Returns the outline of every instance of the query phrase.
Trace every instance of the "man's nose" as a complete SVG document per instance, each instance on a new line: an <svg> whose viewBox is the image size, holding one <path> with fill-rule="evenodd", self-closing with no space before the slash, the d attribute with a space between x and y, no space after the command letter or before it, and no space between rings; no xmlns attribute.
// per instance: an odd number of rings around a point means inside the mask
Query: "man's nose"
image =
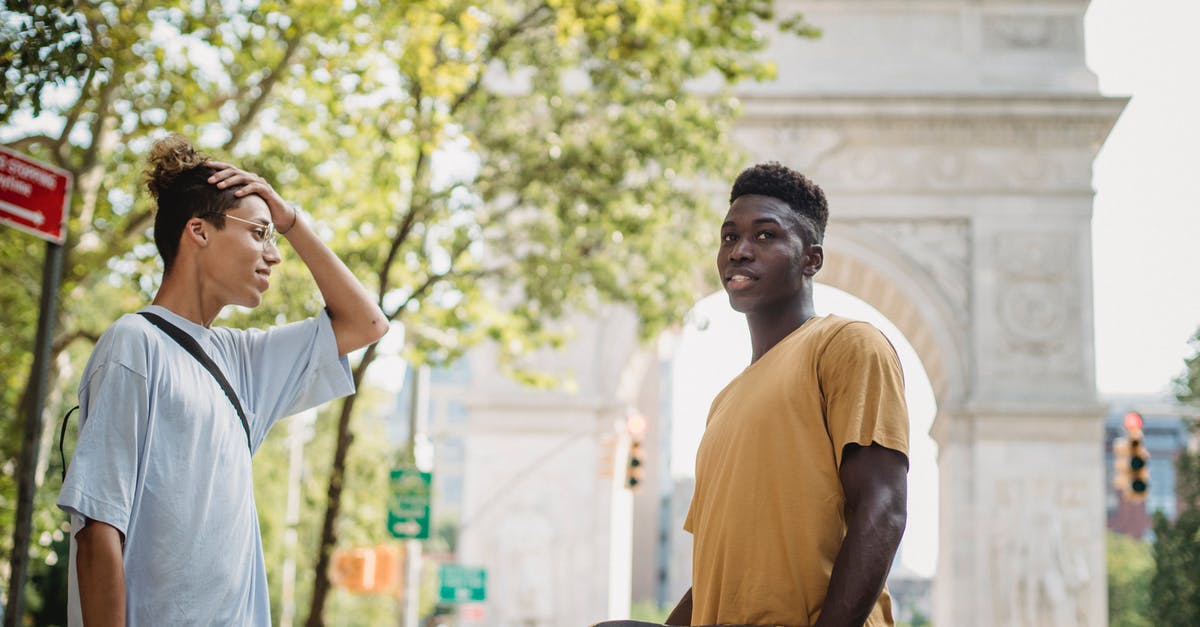
<svg viewBox="0 0 1200 627"><path fill-rule="evenodd" d="M270 242L265 245L263 251L263 259L270 265L276 265L282 261L281 254L276 243Z"/></svg>
<svg viewBox="0 0 1200 627"><path fill-rule="evenodd" d="M730 260L753 260L753 244L748 240L743 238L737 240L730 250L729 257Z"/></svg>

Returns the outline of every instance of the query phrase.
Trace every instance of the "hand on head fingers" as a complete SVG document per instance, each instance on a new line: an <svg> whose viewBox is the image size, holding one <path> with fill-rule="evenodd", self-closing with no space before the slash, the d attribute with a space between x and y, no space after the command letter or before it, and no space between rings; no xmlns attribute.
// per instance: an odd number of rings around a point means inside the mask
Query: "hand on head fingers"
<svg viewBox="0 0 1200 627"><path fill-rule="evenodd" d="M220 188L230 187L236 185L248 186L255 185L267 185L264 178L256 174L232 168L218 172L209 179Z"/></svg>

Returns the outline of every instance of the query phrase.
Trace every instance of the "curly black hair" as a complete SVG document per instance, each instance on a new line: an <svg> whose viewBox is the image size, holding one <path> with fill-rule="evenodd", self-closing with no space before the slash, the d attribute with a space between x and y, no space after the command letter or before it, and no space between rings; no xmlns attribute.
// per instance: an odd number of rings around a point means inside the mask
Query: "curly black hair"
<svg viewBox="0 0 1200 627"><path fill-rule="evenodd" d="M777 162L772 161L755 165L746 169L739 174L732 187L730 198L731 205L738 197L749 195L760 195L773 197L786 203L800 218L805 230L805 239L810 244L818 244L822 243L829 213L826 198L821 188L802 174Z"/></svg>
<svg viewBox="0 0 1200 627"><path fill-rule="evenodd" d="M188 221L194 217L202 217L219 229L224 229L224 213L239 204L240 200L234 193L241 185L221 189L208 182L208 178L218 170L209 163L209 158L197 151L190 140L176 133L156 141L151 150L144 175L147 188L157 205L154 223L154 239L164 263L165 272L170 273L178 253L182 234Z"/></svg>

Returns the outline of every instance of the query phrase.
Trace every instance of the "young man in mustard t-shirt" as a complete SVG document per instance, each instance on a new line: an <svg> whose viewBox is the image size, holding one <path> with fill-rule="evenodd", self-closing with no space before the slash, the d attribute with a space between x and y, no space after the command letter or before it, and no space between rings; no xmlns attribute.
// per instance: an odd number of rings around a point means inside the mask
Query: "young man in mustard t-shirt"
<svg viewBox="0 0 1200 627"><path fill-rule="evenodd" d="M692 586L669 617L668 625L884 626L893 623L885 580L906 525L908 423L902 374L896 352L883 334L871 325L834 316L815 316L813 304L813 278L823 265L822 241L829 211L822 190L804 176L775 162L751 167L740 174L732 187L731 204L722 225L717 267L733 308L747 316L753 350L752 363L714 399L697 455L695 492L684 527L694 535Z"/></svg>

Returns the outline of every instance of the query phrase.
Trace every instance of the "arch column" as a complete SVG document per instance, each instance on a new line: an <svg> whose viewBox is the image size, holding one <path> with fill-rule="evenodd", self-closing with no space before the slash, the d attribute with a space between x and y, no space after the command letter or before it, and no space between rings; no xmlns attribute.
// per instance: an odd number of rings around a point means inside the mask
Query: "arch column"
<svg viewBox="0 0 1200 627"><path fill-rule="evenodd" d="M1094 381L1090 236L1092 159L1125 102L1091 95L982 96L746 98L740 137L758 160L777 159L804 171L826 190L832 213L826 244L827 265L817 279L862 298L888 316L910 339L926 365L940 406L932 433L940 448L939 560L935 588L935 621L947 625L1096 625L1106 621L1104 546L1102 416Z"/></svg>

